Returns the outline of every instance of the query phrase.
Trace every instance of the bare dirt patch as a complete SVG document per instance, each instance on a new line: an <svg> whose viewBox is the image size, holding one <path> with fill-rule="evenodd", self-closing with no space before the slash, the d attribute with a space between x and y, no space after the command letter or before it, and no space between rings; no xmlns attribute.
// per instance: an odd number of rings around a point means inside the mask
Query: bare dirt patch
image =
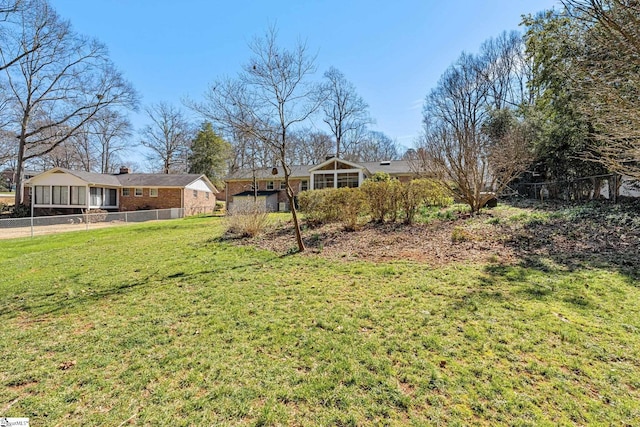
<svg viewBox="0 0 640 427"><path fill-rule="evenodd" d="M340 224L328 224L317 227L303 226L303 236L308 253L332 259L351 260L361 259L375 262L409 260L437 266L455 263L490 263L511 264L524 261L533 262L537 259L546 258L571 266L585 262L618 265L635 269L640 262L640 222L638 204L616 205L593 203L588 205L539 205L488 210L476 216L459 215L452 220L433 219L428 223L409 225L392 223L378 224L369 223L357 231L345 231ZM256 238L241 238L225 236L238 244L249 245L282 253L296 251L296 245L291 222L283 222Z"/></svg>

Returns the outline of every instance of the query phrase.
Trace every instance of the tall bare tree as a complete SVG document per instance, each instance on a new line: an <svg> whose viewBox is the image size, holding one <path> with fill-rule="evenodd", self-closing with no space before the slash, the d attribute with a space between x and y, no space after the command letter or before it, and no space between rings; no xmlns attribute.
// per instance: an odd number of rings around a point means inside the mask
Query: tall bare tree
<svg viewBox="0 0 640 427"><path fill-rule="evenodd" d="M17 179L16 204L21 202L21 191L22 175L25 161L47 154L72 137L101 110L115 106L136 107L137 99L135 92L109 60L106 48L99 42L79 35L72 30L68 22L61 20L46 0L31 0L29 8L18 12L22 24L20 32L12 32L7 36L11 41L1 53L6 65L8 57L20 59L3 70L12 123L17 124L12 130L18 137Z"/></svg>
<svg viewBox="0 0 640 427"><path fill-rule="evenodd" d="M346 153L345 158L351 160L368 162L372 161L391 160L397 159L399 156L397 145L391 138L382 132L376 131L369 131L364 134L360 143L350 151Z"/></svg>
<svg viewBox="0 0 640 427"><path fill-rule="evenodd" d="M474 55L462 54L458 61L447 70L441 78L437 86L427 97L424 109L424 131L422 143L417 151L417 158L422 159L425 172L435 177L455 195L471 207L472 212L478 212L493 195L489 192L500 192L514 178L525 169L531 159L528 153L528 141L525 133L501 134L502 138L494 140L483 130L483 125L489 117L489 99L492 82L487 76L487 63Z"/></svg>
<svg viewBox="0 0 640 427"><path fill-rule="evenodd" d="M572 18L583 24L580 36L583 37L582 51L576 54L573 73L569 78L574 78L583 95L578 109L588 117L592 125L592 135L595 141L591 148L589 159L601 163L609 170L640 179L640 117L637 113L640 109L640 84L638 80L640 65L640 3L635 0L563 0Z"/></svg>
<svg viewBox="0 0 640 427"><path fill-rule="evenodd" d="M96 171L102 173L112 173L116 171L118 162L123 162L123 155L127 153L132 147L129 141L132 135L132 125L128 117L124 115L121 111L113 109L108 109L101 112L90 122L88 126L92 144L92 149L96 156L96 160L99 162Z"/></svg>
<svg viewBox="0 0 640 427"><path fill-rule="evenodd" d="M298 42L292 50L278 46L276 28L270 28L263 37L254 39L249 46L253 54L236 79L224 79L214 83L205 95L206 103L195 107L207 118L218 125L238 134L255 138L260 141L274 153L283 172L287 195L293 219L297 244L300 251L304 251L305 247L301 235L293 191L290 184L291 168L287 155L292 141L291 137L296 128L300 128L319 107L318 88L309 82L309 78L315 71L315 57L310 55L305 44Z"/></svg>
<svg viewBox="0 0 640 427"><path fill-rule="evenodd" d="M195 134L193 128L180 109L164 102L160 102L145 109L147 115L151 120L151 124L145 126L141 132L141 144L150 150L148 158L156 168L166 174L186 172L188 168L187 156L190 145Z"/></svg>
<svg viewBox="0 0 640 427"><path fill-rule="evenodd" d="M335 155L335 144L330 135L325 132L309 128L304 128L293 133L291 136L292 141L288 157L291 164L305 165L310 164L317 164L325 161L327 157Z"/></svg>
<svg viewBox="0 0 640 427"><path fill-rule="evenodd" d="M335 140L335 154L337 158L347 151L356 151L355 145L361 140L357 137L362 136L368 124L373 123L368 111L369 107L362 97L357 94L355 86L347 80L342 72L332 66L324 75L325 81L322 85L322 90L319 94L321 98L324 115L323 121L328 125Z"/></svg>

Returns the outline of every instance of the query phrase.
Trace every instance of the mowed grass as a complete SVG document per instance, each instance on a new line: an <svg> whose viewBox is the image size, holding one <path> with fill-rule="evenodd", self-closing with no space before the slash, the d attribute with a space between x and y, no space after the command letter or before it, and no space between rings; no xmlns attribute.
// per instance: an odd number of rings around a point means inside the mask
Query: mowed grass
<svg viewBox="0 0 640 427"><path fill-rule="evenodd" d="M632 277L604 269L567 270L550 262L540 269L497 265L455 265L438 269L411 263L332 262L312 255L277 255L221 242L222 218L194 218L165 222L0 242L0 416L29 417L32 426L209 425L533 425L640 425L640 289Z"/></svg>

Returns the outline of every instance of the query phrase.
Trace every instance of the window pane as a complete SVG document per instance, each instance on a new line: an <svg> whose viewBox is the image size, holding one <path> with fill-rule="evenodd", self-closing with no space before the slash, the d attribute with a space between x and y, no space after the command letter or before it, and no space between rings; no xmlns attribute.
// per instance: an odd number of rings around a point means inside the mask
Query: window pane
<svg viewBox="0 0 640 427"><path fill-rule="evenodd" d="M332 173L330 174L316 174L314 177L314 189L333 188L334 186L334 174Z"/></svg>
<svg viewBox="0 0 640 427"><path fill-rule="evenodd" d="M75 186L72 186L70 189L70 195L71 205L78 205L79 203L78 196L79 198L79 187Z"/></svg>
<svg viewBox="0 0 640 427"><path fill-rule="evenodd" d="M95 187L91 187L90 190L90 205L93 206L102 206L102 198L103 192L102 194L103 189L101 188Z"/></svg>
<svg viewBox="0 0 640 427"><path fill-rule="evenodd" d="M117 190L115 189L109 189L107 190L108 192L107 203L104 203L108 206L116 206L117 204Z"/></svg>
<svg viewBox="0 0 640 427"><path fill-rule="evenodd" d="M50 197L51 187L49 186L36 186L35 189L35 203L38 204L50 204Z"/></svg>
<svg viewBox="0 0 640 427"><path fill-rule="evenodd" d="M53 186L52 190L53 198L53 204L58 205L68 205L69 196L68 192L69 188L65 186Z"/></svg>
<svg viewBox="0 0 640 427"><path fill-rule="evenodd" d="M345 187L349 187L354 188L358 187L359 179L359 173L340 173L338 175L337 188Z"/></svg>

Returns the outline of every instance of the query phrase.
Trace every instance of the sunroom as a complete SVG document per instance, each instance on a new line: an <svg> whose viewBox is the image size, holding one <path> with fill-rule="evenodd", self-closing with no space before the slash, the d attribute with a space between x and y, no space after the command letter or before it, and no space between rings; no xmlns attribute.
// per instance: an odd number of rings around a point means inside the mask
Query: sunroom
<svg viewBox="0 0 640 427"><path fill-rule="evenodd" d="M367 170L361 165L333 157L309 170L310 176L310 188L314 189L335 188L349 187L354 188L358 188L367 176Z"/></svg>
<svg viewBox="0 0 640 427"><path fill-rule="evenodd" d="M98 174L77 172L71 173L66 170L54 169L46 173L41 174L29 180L29 184L34 202L34 209L66 210L75 211L94 209L117 210L119 205L118 192L119 182L99 182L95 179ZM113 180L108 176L100 180Z"/></svg>

